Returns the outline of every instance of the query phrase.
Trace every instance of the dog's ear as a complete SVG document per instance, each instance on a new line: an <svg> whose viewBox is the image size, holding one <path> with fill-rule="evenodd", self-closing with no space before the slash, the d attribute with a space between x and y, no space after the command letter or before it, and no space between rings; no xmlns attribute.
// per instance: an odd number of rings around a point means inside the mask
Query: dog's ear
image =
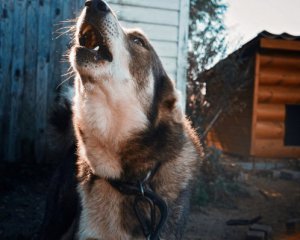
<svg viewBox="0 0 300 240"><path fill-rule="evenodd" d="M160 120L172 120L175 122L179 123L183 121L184 117L180 99L181 98L181 94L175 87L175 86L174 82L167 77L164 80L164 84L165 92L162 96L159 109L159 116Z"/></svg>

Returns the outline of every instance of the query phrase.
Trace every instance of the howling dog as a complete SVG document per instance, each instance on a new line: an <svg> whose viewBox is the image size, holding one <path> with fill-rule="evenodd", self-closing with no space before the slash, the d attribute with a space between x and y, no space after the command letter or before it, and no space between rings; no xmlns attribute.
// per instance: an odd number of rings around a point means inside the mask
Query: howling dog
<svg viewBox="0 0 300 240"><path fill-rule="evenodd" d="M172 82L166 73L158 56L146 37L140 31L122 28L110 7L103 0L88 0L77 22L74 44L71 50L69 58L72 67L76 74L74 85L74 96L71 100L62 102L51 118L53 127L68 144L60 147L67 151L60 155L62 162L53 179L41 232L40 239L116 240L143 239L181 239L189 207L189 199L191 188L198 166L201 153L201 147L194 131L185 117L180 106L179 95Z"/></svg>

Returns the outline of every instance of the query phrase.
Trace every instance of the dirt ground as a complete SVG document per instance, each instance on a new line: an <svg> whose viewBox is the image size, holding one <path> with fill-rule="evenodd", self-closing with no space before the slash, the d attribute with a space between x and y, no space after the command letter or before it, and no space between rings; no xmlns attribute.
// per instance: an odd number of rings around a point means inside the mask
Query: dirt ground
<svg viewBox="0 0 300 240"><path fill-rule="evenodd" d="M245 239L249 226L227 226L226 221L234 219L244 219L249 220L259 216L263 217L258 223L271 226L273 230L273 240L282 240L286 238L286 222L291 219L300 218L300 183L295 181L279 179L274 179L264 176L250 175L248 180L245 182L245 186L249 193L249 196L235 199L234 207L230 208L220 208L213 206L198 208L193 207L189 220L185 239L194 240L238 240ZM297 239L300 240L300 235Z"/></svg>
<svg viewBox="0 0 300 240"><path fill-rule="evenodd" d="M185 237L186 240L243 240L249 227L248 225L244 226L227 226L226 221L234 219L252 219L258 216L262 217L260 223L270 225L273 229L273 240L285 240L285 235L286 231L285 224L290 218L300 218L300 183L296 181L279 179L275 179L268 174L259 174L248 174L246 179L242 183L249 194L247 196L235 197L229 207L220 207L220 204L210 204L204 207L192 206L191 213L188 222ZM45 205L45 198L50 177L51 177L54 167L50 165L16 164L0 164L0 239L13 239L22 240L33 239L38 229L42 218ZM296 237L295 240L300 239Z"/></svg>

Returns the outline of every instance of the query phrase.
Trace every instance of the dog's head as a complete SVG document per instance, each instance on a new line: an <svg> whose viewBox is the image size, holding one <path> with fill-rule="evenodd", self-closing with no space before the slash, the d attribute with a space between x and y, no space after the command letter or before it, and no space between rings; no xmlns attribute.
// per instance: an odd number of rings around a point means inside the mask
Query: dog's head
<svg viewBox="0 0 300 240"><path fill-rule="evenodd" d="M120 100L125 101L129 98L137 100L134 104L140 104L148 119L156 119L158 115L165 111L172 112L177 106L177 96L176 91L171 81L164 70L160 60L152 46L142 32L132 29L125 29L121 27L115 15L108 5L103 0L88 0L85 4L86 6L82 12L77 23L77 28L74 47L71 49L70 59L72 66L80 77L80 83L85 94L91 94L96 91L100 91L105 94L105 98L112 102ZM159 103L164 110L159 112Z"/></svg>

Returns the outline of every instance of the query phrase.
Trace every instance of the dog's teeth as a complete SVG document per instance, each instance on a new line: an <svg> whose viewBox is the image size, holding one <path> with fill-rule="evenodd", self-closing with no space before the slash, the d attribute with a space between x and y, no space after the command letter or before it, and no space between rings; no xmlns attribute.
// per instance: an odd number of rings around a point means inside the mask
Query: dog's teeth
<svg viewBox="0 0 300 240"><path fill-rule="evenodd" d="M98 51L100 47L98 46L97 46L92 50Z"/></svg>

